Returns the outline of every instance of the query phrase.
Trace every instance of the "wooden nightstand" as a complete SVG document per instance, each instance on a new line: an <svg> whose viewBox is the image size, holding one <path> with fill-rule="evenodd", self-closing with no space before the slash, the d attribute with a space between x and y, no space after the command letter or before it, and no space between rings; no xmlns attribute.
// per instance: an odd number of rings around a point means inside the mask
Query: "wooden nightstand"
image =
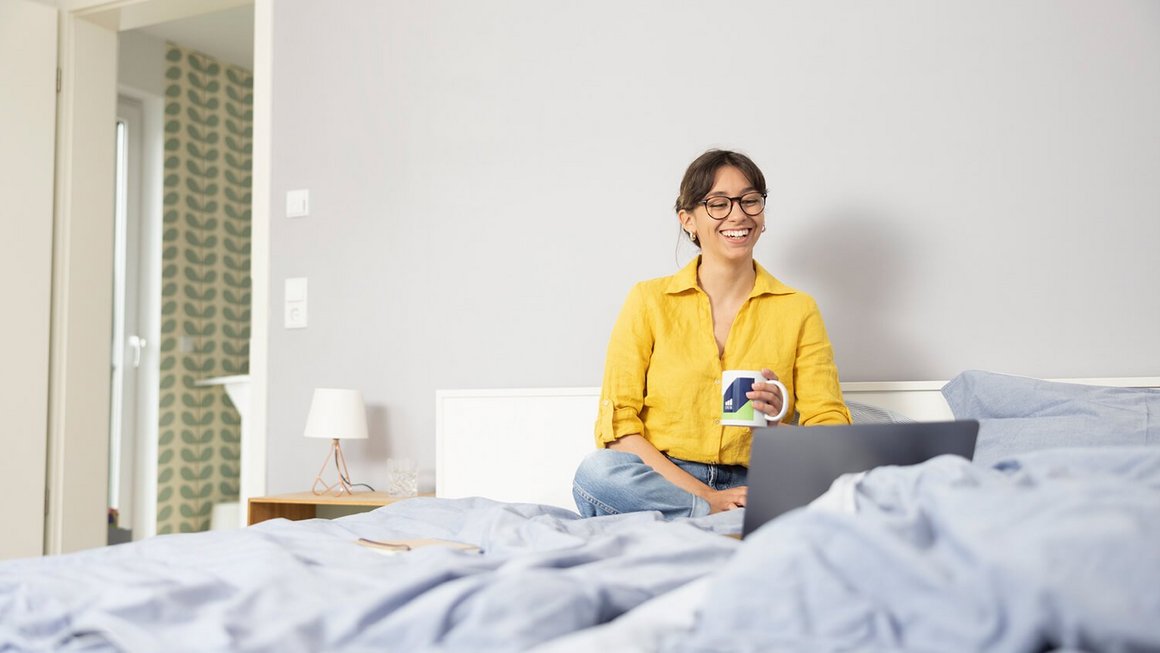
<svg viewBox="0 0 1160 653"><path fill-rule="evenodd" d="M248 504L248 524L252 525L269 519L284 518L291 520L311 519L317 517L318 507L342 509L346 513L372 509L407 499L412 497L393 497L384 492L356 492L352 494L339 496L327 495L316 495L308 491L296 493L250 498Z"/></svg>

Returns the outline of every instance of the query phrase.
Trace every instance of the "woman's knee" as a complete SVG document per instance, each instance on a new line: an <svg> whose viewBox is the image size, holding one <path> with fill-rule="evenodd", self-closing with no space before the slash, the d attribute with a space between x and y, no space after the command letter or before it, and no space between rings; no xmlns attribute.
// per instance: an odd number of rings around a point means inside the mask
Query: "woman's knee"
<svg viewBox="0 0 1160 653"><path fill-rule="evenodd" d="M578 467L574 477L574 484L593 489L605 484L611 479L622 473L626 466L643 463L638 455L609 449L597 449L587 454Z"/></svg>
<svg viewBox="0 0 1160 653"><path fill-rule="evenodd" d="M643 465L643 461L635 454L605 449L598 449L587 455L578 466L573 480L573 496L580 514L586 517L617 514L623 511L622 503L627 485L625 475L626 470Z"/></svg>

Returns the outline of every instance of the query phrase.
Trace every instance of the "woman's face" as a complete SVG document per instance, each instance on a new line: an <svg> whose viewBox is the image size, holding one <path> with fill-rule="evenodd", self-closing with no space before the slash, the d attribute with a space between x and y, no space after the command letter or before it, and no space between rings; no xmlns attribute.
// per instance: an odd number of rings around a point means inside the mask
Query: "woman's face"
<svg viewBox="0 0 1160 653"><path fill-rule="evenodd" d="M753 249L764 227L763 197L760 204L754 204L757 191L737 167L725 166L717 170L712 188L704 199L709 202L708 208L703 201L691 211L682 210L679 215L685 232L692 230L697 237L704 256L726 260L752 260ZM748 216L740 203L749 199L748 210L757 214ZM714 216L724 218L716 219L709 214L711 209Z"/></svg>

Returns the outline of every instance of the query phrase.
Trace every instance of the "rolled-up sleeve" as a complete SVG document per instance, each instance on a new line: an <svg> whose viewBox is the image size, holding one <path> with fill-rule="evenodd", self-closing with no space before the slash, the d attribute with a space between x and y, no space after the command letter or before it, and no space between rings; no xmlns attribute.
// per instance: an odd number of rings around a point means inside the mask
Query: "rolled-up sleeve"
<svg viewBox="0 0 1160 653"><path fill-rule="evenodd" d="M641 287L638 283L630 292L615 323L608 347L598 415L595 427L595 438L597 447L601 448L621 437L633 434L642 434L644 429L641 414L646 389L645 381L654 340Z"/></svg>

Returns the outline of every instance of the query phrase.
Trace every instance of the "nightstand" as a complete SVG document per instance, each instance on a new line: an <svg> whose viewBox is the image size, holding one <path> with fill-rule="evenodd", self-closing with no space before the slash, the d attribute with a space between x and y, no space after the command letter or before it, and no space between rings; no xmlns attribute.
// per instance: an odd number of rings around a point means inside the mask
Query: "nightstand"
<svg viewBox="0 0 1160 653"><path fill-rule="evenodd" d="M312 492L303 492L250 498L248 504L248 524L252 525L269 519L284 518L291 520L311 519L318 516L319 508L330 509L345 514L369 510L413 497L393 497L384 492L358 492L348 495L316 495Z"/></svg>

